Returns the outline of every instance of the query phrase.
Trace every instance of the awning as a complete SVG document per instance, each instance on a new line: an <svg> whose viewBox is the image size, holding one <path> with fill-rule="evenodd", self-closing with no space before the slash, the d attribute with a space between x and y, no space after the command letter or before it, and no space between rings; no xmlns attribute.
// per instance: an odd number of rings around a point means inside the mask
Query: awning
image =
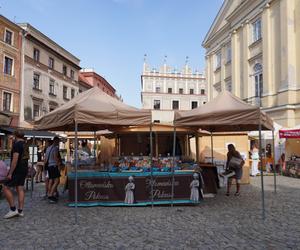
<svg viewBox="0 0 300 250"><path fill-rule="evenodd" d="M27 138L34 138L32 137L46 139L51 139L56 136L57 136L57 134L46 131L29 130L16 128L8 127L0 127L0 133L2 133L8 135L13 134L14 131L17 130L21 131L25 136Z"/></svg>
<svg viewBox="0 0 300 250"><path fill-rule="evenodd" d="M281 129L283 130L279 130L279 137L282 138L300 138L300 129L291 129L285 130Z"/></svg>

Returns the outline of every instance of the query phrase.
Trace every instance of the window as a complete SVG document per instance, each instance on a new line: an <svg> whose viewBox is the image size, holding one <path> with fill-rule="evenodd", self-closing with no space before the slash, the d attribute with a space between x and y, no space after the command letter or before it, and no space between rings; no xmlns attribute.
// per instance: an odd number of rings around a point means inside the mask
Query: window
<svg viewBox="0 0 300 250"><path fill-rule="evenodd" d="M63 86L63 98L65 99L69 99L67 98L67 94L68 88L65 86Z"/></svg>
<svg viewBox="0 0 300 250"><path fill-rule="evenodd" d="M49 84L49 94L51 95L55 95L55 81L52 79L50 79Z"/></svg>
<svg viewBox="0 0 300 250"><path fill-rule="evenodd" d="M63 75L67 76L67 66L65 65L63 65Z"/></svg>
<svg viewBox="0 0 300 250"><path fill-rule="evenodd" d="M201 89L201 95L205 95L205 89Z"/></svg>
<svg viewBox="0 0 300 250"><path fill-rule="evenodd" d="M263 92L263 69L261 64L260 63L256 63L254 67L254 73L255 89L255 97L260 97Z"/></svg>
<svg viewBox="0 0 300 250"><path fill-rule="evenodd" d="M71 89L71 98L73 99L75 96L75 89Z"/></svg>
<svg viewBox="0 0 300 250"><path fill-rule="evenodd" d="M155 110L159 110L160 108L160 100L154 100L154 104L153 107Z"/></svg>
<svg viewBox="0 0 300 250"><path fill-rule="evenodd" d="M172 104L172 109L174 110L178 110L179 108L179 101L173 101Z"/></svg>
<svg viewBox="0 0 300 250"><path fill-rule="evenodd" d="M232 51L231 50L231 44L229 44L228 46L227 44L226 51L226 61L227 63L231 62Z"/></svg>
<svg viewBox="0 0 300 250"><path fill-rule="evenodd" d="M253 34L253 42L257 41L261 39L261 19L259 19L252 24Z"/></svg>
<svg viewBox="0 0 300 250"><path fill-rule="evenodd" d="M194 89L190 89L190 94L194 94Z"/></svg>
<svg viewBox="0 0 300 250"><path fill-rule="evenodd" d="M50 57L49 58L48 65L50 69L54 69L54 58Z"/></svg>
<svg viewBox="0 0 300 250"><path fill-rule="evenodd" d="M34 48L33 55L33 59L37 62L39 62L40 58L40 51L38 49Z"/></svg>
<svg viewBox="0 0 300 250"><path fill-rule="evenodd" d="M221 52L218 52L215 56L215 69L217 69L221 67Z"/></svg>
<svg viewBox="0 0 300 250"><path fill-rule="evenodd" d="M225 85L227 91L231 92L232 90L232 85L231 80L229 83L228 81Z"/></svg>
<svg viewBox="0 0 300 250"><path fill-rule="evenodd" d="M219 93L223 90L222 89L220 81L219 83L214 84L215 91L218 93Z"/></svg>
<svg viewBox="0 0 300 250"><path fill-rule="evenodd" d="M33 78L33 88L37 90L41 89L40 88L39 82L40 78L40 75L36 73L34 73Z"/></svg>
<svg viewBox="0 0 300 250"><path fill-rule="evenodd" d="M74 79L74 71L72 69L70 72L70 76L73 81Z"/></svg>
<svg viewBox="0 0 300 250"><path fill-rule="evenodd" d="M168 93L172 93L172 88L168 88Z"/></svg>
<svg viewBox="0 0 300 250"><path fill-rule="evenodd" d="M36 104L34 104L33 107L33 117L36 118L40 116L40 105Z"/></svg>
<svg viewBox="0 0 300 250"><path fill-rule="evenodd" d="M7 92L3 92L3 111L12 111L12 94Z"/></svg>
<svg viewBox="0 0 300 250"><path fill-rule="evenodd" d="M179 94L183 94L183 88L179 88Z"/></svg>
<svg viewBox="0 0 300 250"><path fill-rule="evenodd" d="M198 102L196 101L192 101L191 106L192 109L194 109L198 107Z"/></svg>
<svg viewBox="0 0 300 250"><path fill-rule="evenodd" d="M160 87L156 87L156 93L160 93Z"/></svg>
<svg viewBox="0 0 300 250"><path fill-rule="evenodd" d="M5 41L4 39L5 43L6 43L10 45L14 44L13 43L13 32L9 30L5 29Z"/></svg>
<svg viewBox="0 0 300 250"><path fill-rule="evenodd" d="M6 56L4 58L4 74L11 75L13 75L13 59Z"/></svg>

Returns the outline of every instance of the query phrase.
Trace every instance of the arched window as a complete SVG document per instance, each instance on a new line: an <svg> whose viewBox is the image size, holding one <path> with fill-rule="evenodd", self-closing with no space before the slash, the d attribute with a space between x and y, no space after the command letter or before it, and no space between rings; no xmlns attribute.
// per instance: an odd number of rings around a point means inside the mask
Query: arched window
<svg viewBox="0 0 300 250"><path fill-rule="evenodd" d="M260 63L256 63L254 66L253 70L254 70L255 89L255 97L260 97L263 92L263 68L261 64Z"/></svg>

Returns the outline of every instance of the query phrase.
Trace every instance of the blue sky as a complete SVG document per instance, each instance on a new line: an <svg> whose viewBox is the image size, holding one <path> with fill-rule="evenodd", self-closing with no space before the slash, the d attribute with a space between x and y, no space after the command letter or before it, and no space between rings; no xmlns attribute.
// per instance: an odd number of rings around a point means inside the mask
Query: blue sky
<svg viewBox="0 0 300 250"><path fill-rule="evenodd" d="M167 62L172 66L180 68L185 64L185 56L189 56L189 65L203 73L205 65L204 52L201 44L223 1L224 0L0 0L0 13L15 22L28 22L79 58L83 68L92 68L107 79L117 90L118 94L122 95L124 102L137 107L141 107L140 91L141 91L140 77L142 69L144 54L147 54L147 60L152 67L158 68L163 62L164 56L167 55Z"/></svg>

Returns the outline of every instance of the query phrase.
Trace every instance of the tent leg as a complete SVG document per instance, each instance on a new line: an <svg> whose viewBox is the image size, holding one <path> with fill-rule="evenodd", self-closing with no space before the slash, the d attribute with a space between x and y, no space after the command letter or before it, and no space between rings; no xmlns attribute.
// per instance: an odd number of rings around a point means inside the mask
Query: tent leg
<svg viewBox="0 0 300 250"><path fill-rule="evenodd" d="M32 146L32 152L31 165L33 169L34 167L34 159L35 143L35 137L33 137ZM31 199L33 198L33 194L34 182L34 177L31 173L31 191L30 196L31 194Z"/></svg>
<svg viewBox="0 0 300 250"><path fill-rule="evenodd" d="M196 161L198 164L200 160L199 153L199 136L197 131L195 136L196 150Z"/></svg>
<svg viewBox="0 0 300 250"><path fill-rule="evenodd" d="M154 199L153 194L154 196L153 185L153 139L152 126L152 122L150 125L150 159L151 175L151 206L153 209L153 203Z"/></svg>
<svg viewBox="0 0 300 250"><path fill-rule="evenodd" d="M76 121L75 122L75 223L78 224L78 125Z"/></svg>
<svg viewBox="0 0 300 250"><path fill-rule="evenodd" d="M262 207L262 219L265 220L265 205L264 188L263 172L262 157L262 142L261 125L261 115L259 114L260 115L259 122L259 157L260 163L261 181L261 189ZM260 108L259 111L260 113Z"/></svg>
<svg viewBox="0 0 300 250"><path fill-rule="evenodd" d="M176 163L175 159L176 153L176 128L174 124L173 140L173 160L172 177L172 181L171 198L171 207L173 207L174 195L174 187L175 175L174 177L175 173L175 167Z"/></svg>
<svg viewBox="0 0 300 250"><path fill-rule="evenodd" d="M276 195L277 189L276 174L276 168L275 155L276 157L275 152L276 152L275 147L275 141L274 134L274 130L272 130L272 135L273 151L274 151L273 158L273 163L274 179L274 192Z"/></svg>
<svg viewBox="0 0 300 250"><path fill-rule="evenodd" d="M214 160L213 145L213 134L211 131L211 162L213 166L214 164Z"/></svg>

